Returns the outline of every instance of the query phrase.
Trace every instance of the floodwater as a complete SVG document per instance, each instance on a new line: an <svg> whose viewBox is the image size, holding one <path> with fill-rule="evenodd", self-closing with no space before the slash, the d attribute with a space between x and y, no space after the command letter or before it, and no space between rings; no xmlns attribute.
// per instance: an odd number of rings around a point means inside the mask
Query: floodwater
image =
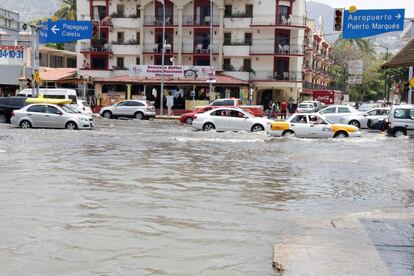
<svg viewBox="0 0 414 276"><path fill-rule="evenodd" d="M302 219L340 216L344 214L386 208L410 208L414 206L414 140L406 138L390 138L380 133L363 132L363 138L319 140L288 138L269 138L266 134L198 132L172 121L98 120L98 126L94 131L36 130L13 129L9 126L0 126L0 274L5 275L276 275L271 263L273 246L287 234L298 231L295 223Z"/></svg>

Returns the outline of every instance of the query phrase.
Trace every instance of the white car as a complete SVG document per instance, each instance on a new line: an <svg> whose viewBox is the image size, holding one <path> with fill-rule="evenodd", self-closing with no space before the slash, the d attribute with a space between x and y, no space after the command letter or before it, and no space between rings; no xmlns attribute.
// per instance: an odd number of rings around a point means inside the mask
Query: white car
<svg viewBox="0 0 414 276"><path fill-rule="evenodd" d="M369 128L370 124L375 120L388 118L391 107L384 107L382 108L376 108L362 114L357 114L347 115L341 118L340 117L339 123L347 124L355 126L359 128Z"/></svg>
<svg viewBox="0 0 414 276"><path fill-rule="evenodd" d="M361 136L359 129L353 126L341 124L334 124L324 117L317 113L308 113L302 114L298 113L293 115L283 122L273 122L271 125L270 135L278 137L283 136L294 136L304 138L334 138L357 137Z"/></svg>
<svg viewBox="0 0 414 276"><path fill-rule="evenodd" d="M265 131L269 130L271 125L272 121L268 119L259 117L255 117L249 113L241 109L237 108L218 108L202 113L196 114L193 121L192 126L195 129L207 131L215 129L221 131L243 131L252 132Z"/></svg>
<svg viewBox="0 0 414 276"><path fill-rule="evenodd" d="M316 108L315 105L309 102L303 102L305 103L300 103L297 108L296 112L299 113L305 113L310 112Z"/></svg>
<svg viewBox="0 0 414 276"><path fill-rule="evenodd" d="M304 101L301 103L310 103L315 107L313 108L317 108L322 107L322 103L319 101Z"/></svg>
<svg viewBox="0 0 414 276"><path fill-rule="evenodd" d="M366 112L373 109L381 107L381 105L379 104L362 104L358 109L358 111L362 112Z"/></svg>
<svg viewBox="0 0 414 276"><path fill-rule="evenodd" d="M103 117L108 119L122 117L133 117L140 120L155 118L156 116L155 108L151 102L144 100L125 100L114 104L110 106L105 107L100 110L100 115Z"/></svg>
<svg viewBox="0 0 414 276"><path fill-rule="evenodd" d="M358 111L354 108L350 106L342 105L331 105L318 112L330 121L334 123L338 123L341 118L348 115L361 115L364 113Z"/></svg>

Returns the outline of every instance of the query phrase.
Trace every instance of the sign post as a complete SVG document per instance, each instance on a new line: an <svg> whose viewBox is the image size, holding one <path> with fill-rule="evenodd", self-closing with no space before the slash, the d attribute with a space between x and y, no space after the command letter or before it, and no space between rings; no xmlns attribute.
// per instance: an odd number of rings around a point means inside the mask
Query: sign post
<svg viewBox="0 0 414 276"><path fill-rule="evenodd" d="M344 11L343 28L343 38L347 39L351 39L367 37L389 32L403 31L404 27L404 21L405 9L389 9L387 10L358 10L354 11L346 10Z"/></svg>

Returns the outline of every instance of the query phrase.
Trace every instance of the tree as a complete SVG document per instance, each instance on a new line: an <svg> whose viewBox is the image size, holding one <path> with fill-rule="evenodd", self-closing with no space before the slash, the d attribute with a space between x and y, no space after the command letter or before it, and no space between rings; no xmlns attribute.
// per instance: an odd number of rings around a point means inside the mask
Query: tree
<svg viewBox="0 0 414 276"><path fill-rule="evenodd" d="M337 44L347 44L352 48L368 55L374 55L375 51L371 42L369 39L343 39L341 35L338 40L335 42L335 46Z"/></svg>
<svg viewBox="0 0 414 276"><path fill-rule="evenodd" d="M76 20L77 18L77 13L76 0L64 0L62 5L60 9L53 14L62 19L69 20Z"/></svg>

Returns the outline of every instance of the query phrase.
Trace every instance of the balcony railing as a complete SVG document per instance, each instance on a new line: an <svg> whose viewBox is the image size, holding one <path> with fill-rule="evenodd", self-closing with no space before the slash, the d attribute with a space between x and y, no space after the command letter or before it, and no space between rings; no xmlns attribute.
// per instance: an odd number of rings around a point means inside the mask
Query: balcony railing
<svg viewBox="0 0 414 276"><path fill-rule="evenodd" d="M200 43L193 42L191 43L183 43L183 53L193 53L199 55L208 55L210 52L210 45L207 45L207 46ZM220 43L214 43L213 41L212 51L214 54L218 53L220 45Z"/></svg>
<svg viewBox="0 0 414 276"><path fill-rule="evenodd" d="M303 55L304 53L304 46L302 45L288 44L274 43L276 44L264 44L252 45L250 51L251 54L269 54L288 55Z"/></svg>
<svg viewBox="0 0 414 276"><path fill-rule="evenodd" d="M252 13L239 12L239 13L226 14L225 13L224 18L252 18L253 16L253 14Z"/></svg>
<svg viewBox="0 0 414 276"><path fill-rule="evenodd" d="M112 41L112 45L140 45L139 41L133 40L135 39L131 39L127 41Z"/></svg>
<svg viewBox="0 0 414 276"><path fill-rule="evenodd" d="M304 81L303 84L303 88L308 89L326 90L341 90L341 88L337 86L327 85L316 84L311 82Z"/></svg>
<svg viewBox="0 0 414 276"><path fill-rule="evenodd" d="M148 43L144 44L144 52L149 53L157 53L162 54L162 44L160 43L156 43L150 44L152 43L146 44ZM165 50L165 53L172 53L174 51L173 46L173 44L171 44L171 48Z"/></svg>
<svg viewBox="0 0 414 276"><path fill-rule="evenodd" d="M159 17L153 16L145 16L144 19L144 25L149 26L162 26L163 24L163 20L162 16L157 16ZM166 15L165 25L168 26L172 25L177 24L178 21L176 16Z"/></svg>
<svg viewBox="0 0 414 276"><path fill-rule="evenodd" d="M111 14L111 17L114 18L134 18L136 19L140 17L136 14L128 14L128 15L124 13L119 13L115 12Z"/></svg>
<svg viewBox="0 0 414 276"><path fill-rule="evenodd" d="M306 17L304 16L295 16L291 15L285 16L286 15L281 15L276 18L276 16L274 15L255 15L252 19L252 25L265 26L287 26L287 27L291 26L296 27L294 26L305 27L306 25Z"/></svg>
<svg viewBox="0 0 414 276"><path fill-rule="evenodd" d="M106 53L112 53L112 45L110 44L105 44L103 45L92 45L89 47L83 47L81 48L81 52L89 52Z"/></svg>
<svg viewBox="0 0 414 276"><path fill-rule="evenodd" d="M283 72L263 71L257 71L255 72L250 74L250 79L253 80L264 80L262 81L268 80L273 81L271 80L278 81L302 81L303 77L303 73L299 71L287 71Z"/></svg>
<svg viewBox="0 0 414 276"><path fill-rule="evenodd" d="M235 40L233 39L231 40L224 40L223 45L228 46L247 46L252 45L252 41L239 40Z"/></svg>
<svg viewBox="0 0 414 276"><path fill-rule="evenodd" d="M195 17L192 15L183 15L183 17L182 24L185 26L209 26L211 17L210 16L200 17ZM213 25L218 25L219 23L219 19L217 16L213 16Z"/></svg>

